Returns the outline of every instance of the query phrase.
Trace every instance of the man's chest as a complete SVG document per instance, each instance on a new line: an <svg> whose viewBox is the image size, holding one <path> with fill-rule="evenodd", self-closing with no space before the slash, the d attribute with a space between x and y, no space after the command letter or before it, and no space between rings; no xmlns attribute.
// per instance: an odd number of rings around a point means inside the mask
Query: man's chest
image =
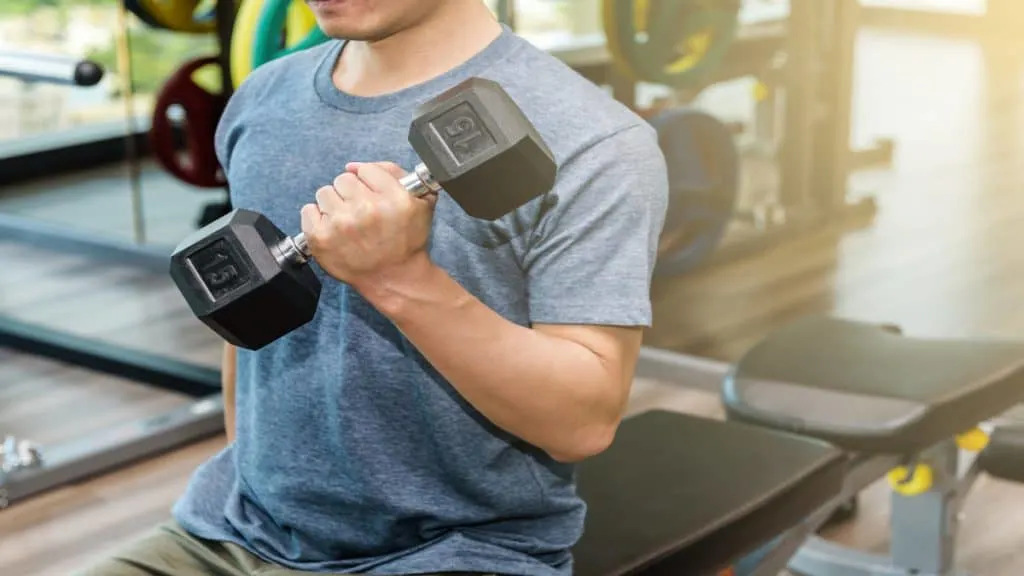
<svg viewBox="0 0 1024 576"><path fill-rule="evenodd" d="M264 214L286 233L295 234L299 231L301 206L315 201L315 194L319 188L330 185L342 173L349 162L392 161L409 170L416 164L416 156L402 134L384 122L374 131L371 123L347 121L327 115L316 119L296 119L290 122L276 114L248 124L235 141L231 150L228 178L232 202L235 207L253 210Z"/></svg>

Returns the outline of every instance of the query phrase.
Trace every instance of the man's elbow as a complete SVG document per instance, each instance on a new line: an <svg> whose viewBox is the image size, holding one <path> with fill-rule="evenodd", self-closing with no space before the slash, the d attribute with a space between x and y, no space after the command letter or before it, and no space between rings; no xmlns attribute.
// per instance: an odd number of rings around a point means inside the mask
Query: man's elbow
<svg viewBox="0 0 1024 576"><path fill-rule="evenodd" d="M547 450L548 455L557 462L571 464L577 463L597 455L609 448L614 440L618 427L619 421L589 425L577 431L566 436L569 440L552 447Z"/></svg>

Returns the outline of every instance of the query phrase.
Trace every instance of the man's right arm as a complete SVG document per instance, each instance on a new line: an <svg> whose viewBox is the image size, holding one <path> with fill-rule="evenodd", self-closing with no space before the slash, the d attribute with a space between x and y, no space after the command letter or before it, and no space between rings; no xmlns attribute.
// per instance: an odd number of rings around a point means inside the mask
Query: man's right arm
<svg viewBox="0 0 1024 576"><path fill-rule="evenodd" d="M234 346L225 342L222 357L222 383L225 423L225 428L229 445L235 440L235 395L237 348Z"/></svg>

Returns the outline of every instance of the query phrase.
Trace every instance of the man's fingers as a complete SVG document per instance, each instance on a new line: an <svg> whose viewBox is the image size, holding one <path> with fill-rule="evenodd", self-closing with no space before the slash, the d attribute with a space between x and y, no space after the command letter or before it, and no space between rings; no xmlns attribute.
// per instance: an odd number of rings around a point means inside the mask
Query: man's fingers
<svg viewBox="0 0 1024 576"><path fill-rule="evenodd" d="M357 173L359 179L366 183L368 187L387 197L401 201L405 201L408 197L408 193L400 184L396 177L390 173L379 163L372 164L368 163L360 166Z"/></svg>
<svg viewBox="0 0 1024 576"><path fill-rule="evenodd" d="M400 179L408 173L401 167L393 162L376 162L372 163L362 162L352 162L346 165L346 171L356 174L358 174L360 167L367 165L375 165L381 168L395 179Z"/></svg>
<svg viewBox="0 0 1024 576"><path fill-rule="evenodd" d="M435 193L429 193L425 195L418 198L417 201L424 202L431 211L435 208L438 200L438 195Z"/></svg>
<svg viewBox="0 0 1024 576"><path fill-rule="evenodd" d="M301 219L301 230L306 235L307 241L315 234L321 218L321 213L317 205L313 204L305 204L300 211Z"/></svg>
<svg viewBox="0 0 1024 576"><path fill-rule="evenodd" d="M344 172L335 178L333 185L335 189L345 202L357 203L367 201L372 201L374 193L357 175L349 172Z"/></svg>
<svg viewBox="0 0 1024 576"><path fill-rule="evenodd" d="M342 209L345 201L335 187L331 186L323 186L317 190L315 196L317 205L320 211L327 214L336 213Z"/></svg>

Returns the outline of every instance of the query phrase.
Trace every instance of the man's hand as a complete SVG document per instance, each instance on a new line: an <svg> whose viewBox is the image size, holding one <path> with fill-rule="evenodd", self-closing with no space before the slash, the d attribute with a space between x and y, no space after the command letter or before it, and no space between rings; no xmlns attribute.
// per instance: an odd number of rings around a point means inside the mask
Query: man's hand
<svg viewBox="0 0 1024 576"><path fill-rule="evenodd" d="M316 204L305 205L301 210L302 225L311 253L321 267L331 276L356 288L371 284L393 272L429 260L426 249L437 195L429 194L421 198L413 197L399 182L405 171L391 163L350 163L332 184L316 191Z"/></svg>

